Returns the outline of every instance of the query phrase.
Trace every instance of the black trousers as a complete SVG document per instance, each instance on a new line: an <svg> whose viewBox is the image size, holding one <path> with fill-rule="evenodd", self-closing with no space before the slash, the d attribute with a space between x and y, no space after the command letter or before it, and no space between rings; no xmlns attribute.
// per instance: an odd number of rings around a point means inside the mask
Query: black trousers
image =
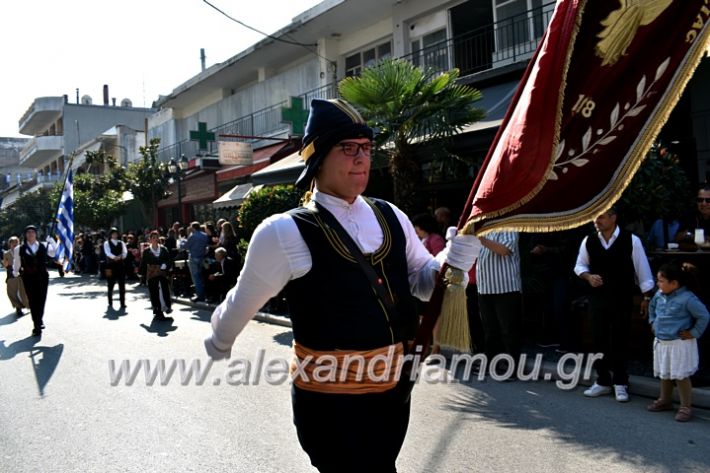
<svg viewBox="0 0 710 473"><path fill-rule="evenodd" d="M410 401L403 401L401 394L394 390L383 393L354 395L342 394L325 394L306 391L292 386L293 417L300 443L305 452L309 455L312 465L322 473L396 473L395 462L405 438L408 426L410 411Z"/></svg>
<svg viewBox="0 0 710 473"><path fill-rule="evenodd" d="M40 330L43 323L43 317L47 295L49 274L46 271L35 274L25 274L21 275L27 297L35 330Z"/></svg>
<svg viewBox="0 0 710 473"><path fill-rule="evenodd" d="M107 273L108 295L109 304L111 304L113 300L113 293L115 284L118 283L120 303L123 307L125 304L125 280L126 280L123 262L116 264L108 263L106 267Z"/></svg>
<svg viewBox="0 0 710 473"><path fill-rule="evenodd" d="M471 340L471 352L476 353L485 353L485 333L481 319L479 306L477 284L469 284L466 289L467 305L467 311L469 327L469 331Z"/></svg>
<svg viewBox="0 0 710 473"><path fill-rule="evenodd" d="M490 361L496 355L503 353L509 354L517 361L521 348L521 314L522 304L521 293L517 292L499 294L479 294L478 298L479 302L480 314L485 335L485 353Z"/></svg>
<svg viewBox="0 0 710 473"><path fill-rule="evenodd" d="M592 317L592 325L594 345L594 352L603 354L603 358L596 361L594 365L597 375L597 383L603 386L620 385L628 385L627 363L629 338L632 312L633 308L633 295L621 293L606 293L604 294L594 294L589 297Z"/></svg>
<svg viewBox="0 0 710 473"><path fill-rule="evenodd" d="M160 292L162 291L163 298L166 305L169 309L171 306L171 299L168 279L162 276L158 276L147 280L147 283L149 291L151 304L154 315L162 315L162 305L160 299Z"/></svg>

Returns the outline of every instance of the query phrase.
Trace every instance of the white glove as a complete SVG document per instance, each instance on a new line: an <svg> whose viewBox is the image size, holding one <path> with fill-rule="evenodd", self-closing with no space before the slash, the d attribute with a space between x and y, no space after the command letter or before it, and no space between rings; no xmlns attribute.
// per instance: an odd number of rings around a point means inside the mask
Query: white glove
<svg viewBox="0 0 710 473"><path fill-rule="evenodd" d="M446 236L447 240L447 254L445 260L446 264L466 272L470 270L477 258L480 252L481 246L480 240L474 235L462 235L457 233L456 227L448 227Z"/></svg>
<svg viewBox="0 0 710 473"><path fill-rule="evenodd" d="M160 267L161 270L165 270L167 267L167 265L166 264L162 264Z"/></svg>
<svg viewBox="0 0 710 473"><path fill-rule="evenodd" d="M217 347L214 343L211 336L204 340L204 345L208 356L214 360L219 360L231 357L231 348L226 350L222 350Z"/></svg>

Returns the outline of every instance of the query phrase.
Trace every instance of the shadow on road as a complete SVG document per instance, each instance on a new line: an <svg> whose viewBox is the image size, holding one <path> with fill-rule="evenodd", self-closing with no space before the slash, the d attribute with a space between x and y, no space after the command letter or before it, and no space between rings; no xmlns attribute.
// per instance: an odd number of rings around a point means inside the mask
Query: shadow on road
<svg viewBox="0 0 710 473"><path fill-rule="evenodd" d="M293 334L290 330L278 334L273 336L273 340L283 346L290 347L293 345Z"/></svg>
<svg viewBox="0 0 710 473"><path fill-rule="evenodd" d="M4 317L0 319L0 326L7 325L9 325L16 322L19 318L20 317L17 317L15 310ZM23 316L25 315L24 313Z"/></svg>
<svg viewBox="0 0 710 473"><path fill-rule="evenodd" d="M580 389L563 392L551 392L555 387L539 382L498 382L488 378L480 382L477 377L464 383L457 372L460 389L453 390L443 402L443 409L459 413L446 429L446 434L437 439L433 451L439 453L432 456L423 471L440 471L440 462L450 444L450 437L470 422L489 422L505 428L535 431L546 437L553 431L553 436L590 456L602 458L618 458L642 469L657 469L664 471L707 471L710 457L706 449L697 447L708 443L707 435L698 436L705 426L698 429L698 424L708 424L707 412L696 409L692 427L673 421L673 412L659 415L647 412L641 403L633 402L626 404L617 403L609 396L597 399L584 398ZM653 442L649 441L649 434L654 436ZM660 446L664 448L654 448L652 444ZM647 417L636 422L642 415Z"/></svg>
<svg viewBox="0 0 710 473"><path fill-rule="evenodd" d="M160 337L165 337L169 334L167 333L177 330L178 327L173 325L173 321L159 321L154 319L149 326L145 324L140 324L147 332L155 334Z"/></svg>
<svg viewBox="0 0 710 473"><path fill-rule="evenodd" d="M112 307L113 306L108 306L105 313L103 318L114 321L119 319L122 316L128 315L126 310L121 308L117 310Z"/></svg>
<svg viewBox="0 0 710 473"><path fill-rule="evenodd" d="M0 342L0 360L8 360L23 353L27 353L31 361L40 396L44 398L45 388L56 369L63 352L64 346L62 343L52 347L42 346L35 346L41 341L41 337L30 336L26 338L12 343L6 347L4 340Z"/></svg>

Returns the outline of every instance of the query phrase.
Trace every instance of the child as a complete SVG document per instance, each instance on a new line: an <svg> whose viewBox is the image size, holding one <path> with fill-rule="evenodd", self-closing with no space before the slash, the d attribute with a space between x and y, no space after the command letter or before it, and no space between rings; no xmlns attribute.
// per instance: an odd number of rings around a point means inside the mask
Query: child
<svg viewBox="0 0 710 473"><path fill-rule="evenodd" d="M657 274L657 283L659 290L650 302L649 311L649 321L655 336L654 345L654 374L661 379L660 397L647 407L650 412L672 410L672 392L674 379L678 388L681 405L675 417L675 421L684 422L689 421L692 415L691 404L691 395L692 387L690 377L697 371L699 362L697 340L703 333L710 318L707 308L687 286L693 281L692 266L681 266L675 263L662 265Z"/></svg>

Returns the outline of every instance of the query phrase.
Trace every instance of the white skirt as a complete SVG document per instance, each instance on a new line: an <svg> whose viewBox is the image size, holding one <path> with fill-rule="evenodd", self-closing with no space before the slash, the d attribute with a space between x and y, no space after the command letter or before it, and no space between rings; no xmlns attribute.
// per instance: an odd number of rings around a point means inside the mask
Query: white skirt
<svg viewBox="0 0 710 473"><path fill-rule="evenodd" d="M680 380L687 378L692 375L697 371L699 364L699 359L698 348L696 339L686 340L679 339L673 340L660 340L656 338L654 341L654 376L664 379Z"/></svg>

